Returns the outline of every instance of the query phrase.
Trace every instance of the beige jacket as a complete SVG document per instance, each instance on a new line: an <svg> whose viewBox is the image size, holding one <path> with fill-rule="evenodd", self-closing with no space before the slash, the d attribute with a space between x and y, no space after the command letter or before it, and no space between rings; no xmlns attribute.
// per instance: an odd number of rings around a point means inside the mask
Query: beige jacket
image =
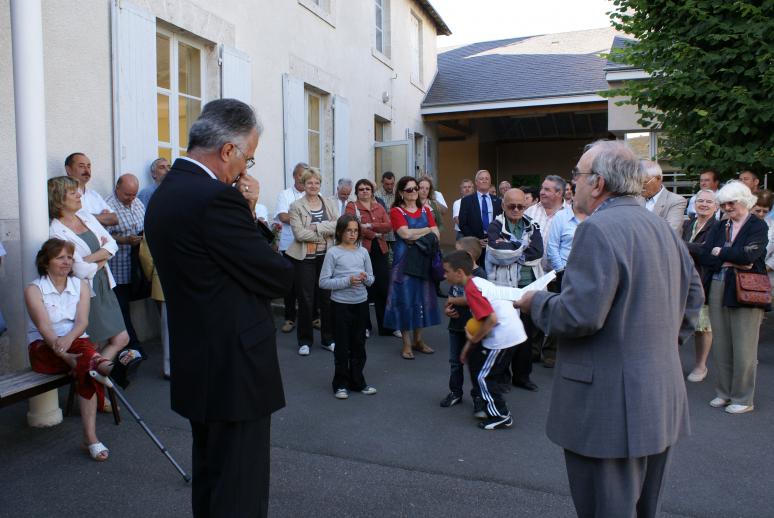
<svg viewBox="0 0 774 518"><path fill-rule="evenodd" d="M290 225L294 236L294 240L287 249L286 254L295 260L302 260L306 258L306 242L312 242L319 243L326 242L329 249L334 245L334 236L336 224L339 214L337 205L330 200L321 196L319 197L323 204L326 220L317 224L317 230L309 229L312 218L306 196L303 196L290 205L289 211Z"/></svg>
<svg viewBox="0 0 774 518"><path fill-rule="evenodd" d="M151 298L156 301L163 302L165 301L157 269L156 269L145 237L144 235L140 245L139 256L141 266L146 277L151 279Z"/></svg>

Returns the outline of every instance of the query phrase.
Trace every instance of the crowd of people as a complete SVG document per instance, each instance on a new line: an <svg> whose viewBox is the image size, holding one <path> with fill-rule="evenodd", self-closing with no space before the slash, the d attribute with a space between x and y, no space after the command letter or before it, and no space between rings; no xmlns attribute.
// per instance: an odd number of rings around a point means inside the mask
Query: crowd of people
<svg viewBox="0 0 774 518"><path fill-rule="evenodd" d="M435 352L422 333L448 316L449 392L439 403L445 409L463 402L464 364L468 365L473 412L483 430L507 428L514 422L501 391L505 383L533 392L539 389L530 377L534 363L561 368L549 418L549 436L564 447L576 507L589 505L588 483L605 483L605 476L581 483L577 477L593 468L588 459L651 458L654 469L664 469L671 444L685 431L683 375L675 351L664 347L694 334L695 360L686 380L700 383L708 377L708 357L712 351L717 395L709 404L734 415L753 411L759 332L764 312L770 310L770 275L774 267L774 225L769 217L774 197L750 170L721 186L717 172L702 172L699 191L689 200L666 190L658 163L638 160L622 143L604 142L591 145L567 179L548 174L539 188L492 182L490 171L482 170L460 183L460 197L449 207L430 175L419 178L382 173L379 188L369 179L339 179L333 197L321 195L322 172L302 162L293 167L293 185L278 194L273 218L259 201L260 184L248 174L262 129L251 109L235 100L210 102L190 131L188 155L172 164L160 157L150 165L153 184L140 191L138 178L129 172L120 176L106 201L89 186L92 165L85 153L73 153L65 159L65 175L48 180L50 236L37 255L38 277L25 288L30 362L36 372L72 372L78 382L85 448L95 461L107 460L110 450L96 438L95 412L111 410L103 392L111 378L125 388L146 356L132 322L129 302L149 297L157 302L162 325L163 377L172 380L172 408L191 420L194 443L194 506L237 506L251 477L229 490L212 489L211 482L246 457L263 467L252 476L267 488L269 415L284 405L276 354L271 299L284 300L283 333L295 331L299 356L310 356L318 328L321 347L333 353L331 390L337 399L348 399L352 391L372 396L378 390L365 381L366 342L373 334L400 338L402 359ZM667 403L677 409L654 439L619 435L634 432L571 428L590 421L577 412L599 413L596 423L632 419L630 407L661 415ZM604 369L623 369L620 357L596 368L580 343L614 358L618 345L639 362L633 380L650 371L649 385L662 383L658 397L646 402L648 389L630 400L617 377ZM555 277L546 290L512 302L492 295L497 287L522 289L552 271ZM636 323L643 315L655 315L663 324L655 336L642 337ZM445 220L455 228L455 250L443 255L440 240ZM621 493L658 495L658 489L632 481ZM625 334L652 354L654 364L644 367L646 353L621 344ZM591 385L608 407L579 391L578 383ZM213 468L207 454L217 448L222 466ZM256 445L246 444L253 434L263 438ZM264 507L269 493L261 492L259 506Z"/></svg>

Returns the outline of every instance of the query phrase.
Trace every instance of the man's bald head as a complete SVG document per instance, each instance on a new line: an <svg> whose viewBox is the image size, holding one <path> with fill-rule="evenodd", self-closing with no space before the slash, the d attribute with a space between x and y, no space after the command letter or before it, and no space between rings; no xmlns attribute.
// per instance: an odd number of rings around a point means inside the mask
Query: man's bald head
<svg viewBox="0 0 774 518"><path fill-rule="evenodd" d="M130 206L136 197L139 189L139 181L137 177L130 173L125 173L119 177L116 184L115 193L117 199L124 205L128 207Z"/></svg>
<svg viewBox="0 0 774 518"><path fill-rule="evenodd" d="M526 200L525 192L520 189L516 188L512 188L504 193L502 204L503 212L508 220L513 223L522 219L524 212L529 205Z"/></svg>

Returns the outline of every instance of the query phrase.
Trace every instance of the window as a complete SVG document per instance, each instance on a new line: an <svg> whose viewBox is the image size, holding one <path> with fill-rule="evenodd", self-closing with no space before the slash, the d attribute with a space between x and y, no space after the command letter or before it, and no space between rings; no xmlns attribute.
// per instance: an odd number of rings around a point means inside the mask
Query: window
<svg viewBox="0 0 774 518"><path fill-rule="evenodd" d="M201 112L204 95L204 53L202 47L188 40L183 39L171 32L159 31L156 35L157 74L158 156L166 158L171 161L180 156L184 156L188 145L188 133L191 126Z"/></svg>
<svg viewBox="0 0 774 518"><path fill-rule="evenodd" d="M417 85L422 85L423 81L423 62L422 55L423 51L422 34L422 22L413 12L411 15L411 31L410 35L411 53L412 66L411 73L411 81Z"/></svg>
<svg viewBox="0 0 774 518"><path fill-rule="evenodd" d="M321 123L322 119L322 100L320 96L310 91L306 91L306 98L307 141L308 153L308 164L314 167L321 168L322 144L322 127Z"/></svg>
<svg viewBox="0 0 774 518"><path fill-rule="evenodd" d="M390 29L390 0L375 0L375 50L387 57L390 57L390 43L389 39Z"/></svg>

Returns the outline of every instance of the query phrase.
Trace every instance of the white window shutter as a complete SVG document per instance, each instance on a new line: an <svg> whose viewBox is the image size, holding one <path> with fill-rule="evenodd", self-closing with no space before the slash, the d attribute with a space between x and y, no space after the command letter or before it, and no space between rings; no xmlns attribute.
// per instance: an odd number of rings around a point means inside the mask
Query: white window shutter
<svg viewBox="0 0 774 518"><path fill-rule="evenodd" d="M249 55L243 52L225 45L221 47L221 98L233 98L244 102L248 104L252 104L251 77L251 61Z"/></svg>
<svg viewBox="0 0 774 518"><path fill-rule="evenodd" d="M116 50L115 72L117 107L114 120L116 131L116 176L132 171L140 180L141 187L152 182L149 171L149 165L157 156L157 137L158 131L156 89L156 22L153 14L127 1L122 1L114 5L116 28L113 44Z"/></svg>
<svg viewBox="0 0 774 518"><path fill-rule="evenodd" d="M283 133L284 147L285 183L286 187L293 185L292 170L298 162L308 162L307 137L307 127L305 117L305 97L303 81L287 74L283 74L283 117L284 129Z"/></svg>
<svg viewBox="0 0 774 518"><path fill-rule="evenodd" d="M350 120L351 108L349 102L346 98L339 96L334 96L334 186L337 185L338 180L342 178L350 178L349 160Z"/></svg>

